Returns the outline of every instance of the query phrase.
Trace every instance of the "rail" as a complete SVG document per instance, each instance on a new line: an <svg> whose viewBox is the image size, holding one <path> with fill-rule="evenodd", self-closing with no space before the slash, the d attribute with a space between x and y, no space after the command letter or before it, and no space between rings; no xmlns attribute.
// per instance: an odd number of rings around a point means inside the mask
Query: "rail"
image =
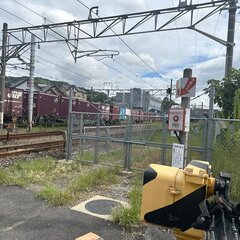
<svg viewBox="0 0 240 240"><path fill-rule="evenodd" d="M4 141L15 140L23 139L36 138L40 137L57 136L65 136L65 131L47 131L49 132L45 132L25 133L9 133L0 135L0 141Z"/></svg>
<svg viewBox="0 0 240 240"><path fill-rule="evenodd" d="M64 150L65 148L65 140L60 140L56 141L52 141L37 143L22 144L20 145L2 146L0 148L0 158L11 156L13 156L30 153L31 152L35 152L47 150L57 149Z"/></svg>

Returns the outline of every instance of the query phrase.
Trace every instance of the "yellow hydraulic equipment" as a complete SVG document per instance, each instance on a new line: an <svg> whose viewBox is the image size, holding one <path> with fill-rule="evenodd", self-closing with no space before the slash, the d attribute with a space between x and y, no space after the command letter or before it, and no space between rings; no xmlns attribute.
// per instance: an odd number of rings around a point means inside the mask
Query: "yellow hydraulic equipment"
<svg viewBox="0 0 240 240"><path fill-rule="evenodd" d="M240 204L232 203L229 199L230 175L224 172L220 172L220 179L215 179L211 174L211 165L204 161L192 160L185 169L181 169L157 164L151 164L144 173L141 215L142 220L146 222L167 227L173 229L178 240L200 240L207 239L218 240L222 239L227 240L239 240L239 235L240 223L239 219L240 213ZM214 196L211 201L206 200L211 196ZM222 235L226 238L221 238Z"/></svg>

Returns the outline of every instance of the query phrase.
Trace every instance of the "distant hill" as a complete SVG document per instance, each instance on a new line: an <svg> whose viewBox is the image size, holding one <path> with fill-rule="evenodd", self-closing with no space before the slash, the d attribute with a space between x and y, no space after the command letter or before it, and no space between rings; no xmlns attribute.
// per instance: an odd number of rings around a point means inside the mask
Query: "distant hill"
<svg viewBox="0 0 240 240"><path fill-rule="evenodd" d="M54 85L62 86L63 85L68 86L70 87L71 85L65 82L61 81L54 81L47 79L39 77L35 77L34 79L35 83L41 86L45 85L49 86ZM29 78L28 76L16 77L9 76L8 78L6 75L5 86L8 87L9 87L14 84L21 81L25 80ZM105 93L101 92L93 91L92 96L92 101L95 102L101 102L103 103L107 101L107 96ZM76 86L84 89L87 93L87 100L90 101L91 99L91 91L90 89L86 89L80 86Z"/></svg>
<svg viewBox="0 0 240 240"><path fill-rule="evenodd" d="M37 77L34 78L35 83L42 85L44 85L44 84L49 86L52 85L60 85L58 86L64 85L71 86L67 83L62 81L53 81L48 79ZM18 82L29 78L28 76L16 77L15 77L9 76L11 77L6 77L6 79L5 83L6 87L10 87L13 84Z"/></svg>

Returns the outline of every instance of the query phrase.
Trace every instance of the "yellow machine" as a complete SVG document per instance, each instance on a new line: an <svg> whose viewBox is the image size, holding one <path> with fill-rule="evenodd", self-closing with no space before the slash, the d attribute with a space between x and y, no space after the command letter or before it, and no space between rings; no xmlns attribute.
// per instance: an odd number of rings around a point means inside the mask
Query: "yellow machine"
<svg viewBox="0 0 240 240"><path fill-rule="evenodd" d="M177 239L188 240L198 240L205 239L205 233L207 230L214 240L220 239L217 234L230 236L223 239L239 240L239 227L240 205L230 203L229 198L229 193L230 175L226 173L221 173L219 181L211 176L211 165L207 162L194 160L184 169L155 164L151 164L144 173L142 201L141 216L142 220L146 222L171 228L173 229ZM215 196L215 199L210 204L206 199L211 196ZM229 231L229 224L232 226ZM219 231L220 227L224 229Z"/></svg>

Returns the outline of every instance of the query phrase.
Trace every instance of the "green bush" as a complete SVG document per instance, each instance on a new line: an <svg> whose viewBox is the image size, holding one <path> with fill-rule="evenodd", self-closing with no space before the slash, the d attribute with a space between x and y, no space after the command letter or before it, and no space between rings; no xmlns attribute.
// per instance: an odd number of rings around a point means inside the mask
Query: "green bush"
<svg viewBox="0 0 240 240"><path fill-rule="evenodd" d="M121 226L125 229L131 228L132 227L140 223L140 212L141 208L142 188L142 182L141 177L140 179L138 175L135 180L133 184L133 186L129 194L130 203L129 207L120 206L116 208L112 211L112 217L115 223L119 224Z"/></svg>

